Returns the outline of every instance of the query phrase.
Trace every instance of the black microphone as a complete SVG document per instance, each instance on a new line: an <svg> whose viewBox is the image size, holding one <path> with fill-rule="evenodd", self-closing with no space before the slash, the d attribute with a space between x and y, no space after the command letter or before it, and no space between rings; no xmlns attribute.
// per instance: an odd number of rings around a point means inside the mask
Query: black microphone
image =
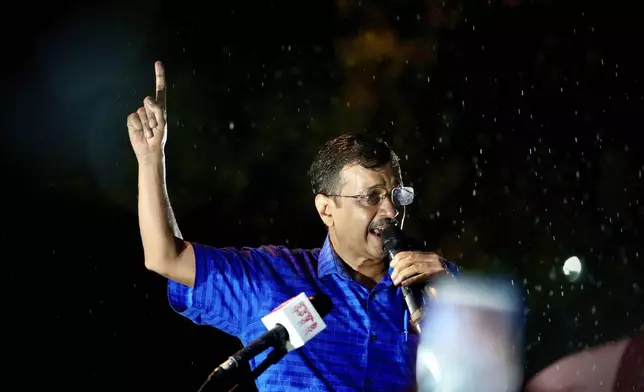
<svg viewBox="0 0 644 392"><path fill-rule="evenodd" d="M393 225L389 225L382 231L381 236L383 247L383 251L387 254L390 263L393 260L396 254L402 251L406 251L411 250L410 242L399 227ZM419 305L418 301L411 288L402 286L401 289L406 304L409 311L411 325L417 333L421 333L421 326L420 326L423 316L423 308Z"/></svg>
<svg viewBox="0 0 644 392"><path fill-rule="evenodd" d="M213 379L217 378L227 371L238 367L240 363L248 361L267 349L271 347L278 349L284 347L288 351L299 348L327 327L322 318L330 312L332 305L329 297L323 294L307 297L304 293L300 294L286 301L262 318L262 321L269 330L234 354L216 368L212 372L199 390L200 392Z"/></svg>

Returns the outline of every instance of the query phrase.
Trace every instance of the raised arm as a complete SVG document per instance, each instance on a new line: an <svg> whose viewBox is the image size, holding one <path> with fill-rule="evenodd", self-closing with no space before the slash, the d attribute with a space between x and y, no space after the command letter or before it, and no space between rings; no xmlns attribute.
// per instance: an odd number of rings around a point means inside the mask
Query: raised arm
<svg viewBox="0 0 644 392"><path fill-rule="evenodd" d="M166 89L165 72L162 63L158 61L155 64L156 86L156 98L149 96L144 99L143 106L127 117L127 124L130 141L138 162L138 207L139 223L145 259L145 267L179 283L192 287L195 280L195 256L193 248L183 240L174 216L169 199L165 179L165 161L164 148L167 138Z"/></svg>

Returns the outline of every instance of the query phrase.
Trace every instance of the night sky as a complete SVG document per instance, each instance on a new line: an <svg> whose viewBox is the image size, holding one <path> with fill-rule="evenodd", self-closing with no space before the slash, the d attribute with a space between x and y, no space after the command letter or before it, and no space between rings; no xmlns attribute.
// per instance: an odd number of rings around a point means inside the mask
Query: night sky
<svg viewBox="0 0 644 392"><path fill-rule="evenodd" d="M162 60L166 66L169 126L167 152L169 194L185 239L216 246L257 246L268 243L310 248L322 246L325 232L315 211L306 171L320 143L341 133L363 131L383 136L401 157L405 181L416 188L417 199L407 213L406 232L468 270L508 274L524 287L526 310L526 371L529 375L566 354L644 329L644 150L641 119L644 112L644 60L639 43L644 31L636 9L613 2L531 1L463 1L207 2L169 2L146 0L106 5L42 4L29 3L6 6L1 32L5 42L0 103L1 155L3 159L3 244L6 281L4 314L10 328L4 342L15 390L30 389L30 384L85 390L196 391L209 372L239 347L239 341L210 327L199 327L173 312L167 303L165 280L144 269L136 212L138 167L127 136L126 117L154 92L154 60ZM577 255L585 268L579 280L571 283L561 271L564 260ZM233 380L217 388L227 391Z"/></svg>

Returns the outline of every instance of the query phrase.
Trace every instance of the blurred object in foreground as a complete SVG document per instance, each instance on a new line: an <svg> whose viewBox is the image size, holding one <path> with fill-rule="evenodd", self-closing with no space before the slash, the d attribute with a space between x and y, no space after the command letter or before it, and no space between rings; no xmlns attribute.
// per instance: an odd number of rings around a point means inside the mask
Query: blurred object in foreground
<svg viewBox="0 0 644 392"><path fill-rule="evenodd" d="M419 392L515 392L521 389L523 381L523 308L520 291L510 280L497 277L484 277L461 274L458 280L450 279L442 279L435 285L436 293L424 321L418 350L416 375Z"/></svg>
<svg viewBox="0 0 644 392"><path fill-rule="evenodd" d="M564 357L541 371L530 380L526 387L526 392L548 392L563 391L586 392L644 392L644 334L640 334L634 337L592 348Z"/></svg>

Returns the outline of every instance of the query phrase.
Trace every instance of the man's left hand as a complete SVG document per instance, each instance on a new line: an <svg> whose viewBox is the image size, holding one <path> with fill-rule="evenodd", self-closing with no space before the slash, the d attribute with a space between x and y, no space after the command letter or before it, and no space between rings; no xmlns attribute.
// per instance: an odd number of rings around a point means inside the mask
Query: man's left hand
<svg viewBox="0 0 644 392"><path fill-rule="evenodd" d="M391 263L391 267L393 267L392 280L395 285L409 286L418 283L426 281L431 277L440 274L447 273L440 256L435 253L429 252L405 251L397 254Z"/></svg>

